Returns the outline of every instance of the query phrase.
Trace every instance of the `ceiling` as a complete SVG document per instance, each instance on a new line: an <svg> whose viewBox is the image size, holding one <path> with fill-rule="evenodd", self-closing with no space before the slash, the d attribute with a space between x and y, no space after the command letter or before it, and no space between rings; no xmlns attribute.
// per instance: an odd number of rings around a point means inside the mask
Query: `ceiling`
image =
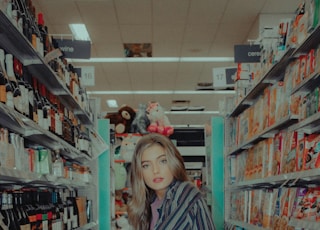
<svg viewBox="0 0 320 230"><path fill-rule="evenodd" d="M42 12L50 34L60 34L64 36L72 33L68 28L68 23L85 23L92 41L91 57L124 58L123 43L152 43L152 57L234 57L234 44L248 44L248 40L258 39L260 29L264 26L277 25L279 19L292 14L301 0L154 0L33 0L37 13ZM195 91L197 83L206 82L212 83L212 69L216 67L231 67L237 65L232 62L157 62L96 63L74 62L73 66L95 66L95 86L86 86L87 92L102 91L135 91L139 90L156 91L160 90L179 91ZM116 99L119 105L125 104L137 109L139 103L147 103L151 101L157 101L168 111L173 105L172 100L190 100L189 106L204 106L206 111L218 111L224 103L224 99L231 94L213 94L211 90L199 95L191 94L135 94L119 95L115 94L101 95L90 94L90 97L101 98L101 115L115 110L107 107L105 99ZM212 115L204 114L190 115L186 114L180 115L167 114L168 118L173 125L203 125L209 121Z"/></svg>

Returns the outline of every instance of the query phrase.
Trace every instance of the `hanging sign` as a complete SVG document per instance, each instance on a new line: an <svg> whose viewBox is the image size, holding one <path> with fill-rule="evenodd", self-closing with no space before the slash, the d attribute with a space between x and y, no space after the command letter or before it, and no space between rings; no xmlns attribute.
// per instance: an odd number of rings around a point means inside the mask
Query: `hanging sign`
<svg viewBox="0 0 320 230"><path fill-rule="evenodd" d="M68 39L55 39L56 42L66 58L83 59L89 59L91 55L91 42L89 41L72 40Z"/></svg>
<svg viewBox="0 0 320 230"><path fill-rule="evenodd" d="M260 62L261 52L261 50L260 45L235 45L234 48L234 57L235 63L253 63Z"/></svg>
<svg viewBox="0 0 320 230"><path fill-rule="evenodd" d="M81 66L83 67L78 67L74 68L78 75L79 76L81 77L81 85L86 86L94 86L95 84L95 70L94 66Z"/></svg>

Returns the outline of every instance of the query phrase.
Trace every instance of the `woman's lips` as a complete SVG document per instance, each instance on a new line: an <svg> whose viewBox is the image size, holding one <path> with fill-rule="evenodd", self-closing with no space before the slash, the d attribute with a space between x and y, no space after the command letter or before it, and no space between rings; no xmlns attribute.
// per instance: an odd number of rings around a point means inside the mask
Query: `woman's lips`
<svg viewBox="0 0 320 230"><path fill-rule="evenodd" d="M159 183L163 181L163 178L154 178L153 181L155 183Z"/></svg>

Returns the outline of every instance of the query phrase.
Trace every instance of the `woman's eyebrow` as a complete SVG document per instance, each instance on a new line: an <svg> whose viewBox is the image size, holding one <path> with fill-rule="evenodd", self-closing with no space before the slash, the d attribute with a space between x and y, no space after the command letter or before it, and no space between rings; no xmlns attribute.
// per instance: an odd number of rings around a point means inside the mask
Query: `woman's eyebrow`
<svg viewBox="0 0 320 230"><path fill-rule="evenodd" d="M163 157L166 157L166 154L163 154L159 156L155 159L159 159ZM150 162L150 160L144 160L140 162L142 163L141 164L145 163L146 162Z"/></svg>

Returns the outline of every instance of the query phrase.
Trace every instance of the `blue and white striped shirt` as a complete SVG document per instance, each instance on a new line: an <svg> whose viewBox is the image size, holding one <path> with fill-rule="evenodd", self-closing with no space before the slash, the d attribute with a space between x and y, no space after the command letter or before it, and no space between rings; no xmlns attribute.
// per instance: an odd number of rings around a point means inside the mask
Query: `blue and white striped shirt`
<svg viewBox="0 0 320 230"><path fill-rule="evenodd" d="M200 191L190 182L186 182L174 181L170 186L163 201L163 203L159 211L159 218L155 226L154 230L213 230L215 229L211 214L205 201Z"/></svg>

